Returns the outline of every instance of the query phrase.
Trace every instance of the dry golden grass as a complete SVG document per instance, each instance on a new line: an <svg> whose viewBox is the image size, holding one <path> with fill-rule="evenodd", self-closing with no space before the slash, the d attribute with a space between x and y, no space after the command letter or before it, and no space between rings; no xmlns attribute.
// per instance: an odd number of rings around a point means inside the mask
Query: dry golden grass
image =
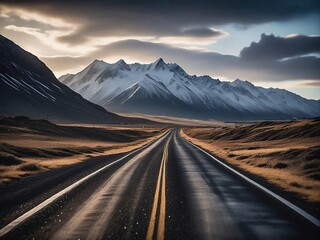
<svg viewBox="0 0 320 240"><path fill-rule="evenodd" d="M225 126L236 125L233 123L227 123L219 121L213 120L203 120L195 119L183 118L167 116L160 116L144 114L134 113L126 114L128 113L116 113L119 115L126 117L131 117L142 118L150 120L159 123L171 125L188 126L197 126L201 127L206 126Z"/></svg>
<svg viewBox="0 0 320 240"><path fill-rule="evenodd" d="M183 129L180 133L184 138L190 141L232 164L244 170L262 177L269 182L278 186L287 191L295 193L306 200L312 202L320 202L320 146L319 121L305 120L306 121L279 123L262 124L257 124L250 126L230 128L193 128Z"/></svg>
<svg viewBox="0 0 320 240"><path fill-rule="evenodd" d="M12 180L51 169L77 163L85 160L91 157L116 154L131 151L147 144L165 133L165 129L157 128L145 128L125 126L127 127L104 126L98 128L88 125L60 126L31 120L27 122L0 122L0 184L6 183Z"/></svg>
<svg viewBox="0 0 320 240"><path fill-rule="evenodd" d="M14 179L18 179L22 177L41 172L47 170L62 167L80 162L92 157L111 155L121 153L128 152L139 148L151 142L164 133L142 140L138 140L130 143L121 143L115 144L96 142L94 143L92 142L88 144L91 148L105 146L106 148L101 152L92 153L88 154L84 153L80 153L74 156L67 157L37 158L19 158L22 160L22 164L11 166L0 166L0 184L8 182ZM50 142L46 142L45 146L46 148L55 147L65 147L65 144L68 143L68 146L73 146L76 144L73 142L71 143L66 142L60 144L55 141L51 147ZM24 168L26 166L33 166L36 168ZM27 146L33 146L28 143ZM83 144L77 143L78 146ZM21 146L21 143L17 144Z"/></svg>

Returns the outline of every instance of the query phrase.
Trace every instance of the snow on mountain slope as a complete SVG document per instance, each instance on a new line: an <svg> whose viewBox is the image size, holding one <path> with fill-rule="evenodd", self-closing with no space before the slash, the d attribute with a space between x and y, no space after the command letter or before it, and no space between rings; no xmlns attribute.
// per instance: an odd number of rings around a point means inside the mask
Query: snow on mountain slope
<svg viewBox="0 0 320 240"><path fill-rule="evenodd" d="M277 119L289 119L295 117L311 117L320 116L320 102L306 99L285 90L257 87L247 81L236 80L232 82L225 82L206 76L190 76L177 64L165 63L161 58L150 64L126 64L122 59L112 65L102 61L96 60L79 73L61 76L59 80L87 99L115 112L134 112L150 114L210 119L232 120Z"/></svg>
<svg viewBox="0 0 320 240"><path fill-rule="evenodd" d="M34 118L39 118L44 119L48 117L51 120L67 122L104 123L113 123L130 122L130 119L124 118L112 113L108 112L102 107L90 102L77 93L73 91L57 79L46 65L33 55L25 51L8 39L0 35L0 115L5 116L25 115ZM69 75L64 78L67 82ZM91 67L90 72L95 71Z"/></svg>

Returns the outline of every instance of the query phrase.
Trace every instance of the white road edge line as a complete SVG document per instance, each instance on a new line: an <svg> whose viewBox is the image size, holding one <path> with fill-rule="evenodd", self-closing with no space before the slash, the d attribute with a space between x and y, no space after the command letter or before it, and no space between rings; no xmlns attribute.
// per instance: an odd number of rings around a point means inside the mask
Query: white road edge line
<svg viewBox="0 0 320 240"><path fill-rule="evenodd" d="M0 237L4 236L5 235L16 227L21 223L26 220L33 215L53 202L62 196L75 188L81 184L85 181L102 171L120 161L121 161L131 155L142 149L146 148L162 138L164 138L171 132L169 131L161 137L154 140L141 148L139 148L122 157L119 159L112 162L81 179L62 190L47 199L41 203L14 220L0 230Z"/></svg>
<svg viewBox="0 0 320 240"><path fill-rule="evenodd" d="M320 227L320 220L305 211L287 200L256 182L242 174L236 170L224 163L219 160L201 148L197 146L191 142L185 139L188 143L195 147L207 155L220 164L228 169L242 178L260 189L266 193L270 195L291 209L318 227Z"/></svg>

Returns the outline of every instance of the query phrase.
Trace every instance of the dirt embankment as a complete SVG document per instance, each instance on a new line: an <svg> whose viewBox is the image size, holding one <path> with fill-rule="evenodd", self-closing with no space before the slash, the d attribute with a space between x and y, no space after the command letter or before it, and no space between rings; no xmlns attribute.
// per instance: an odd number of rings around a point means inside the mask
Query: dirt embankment
<svg viewBox="0 0 320 240"><path fill-rule="evenodd" d="M288 122L264 122L247 126L241 126L217 128L187 128L183 129L181 134L187 139L218 156L222 158L229 163L238 167L246 171L259 176L271 183L285 190L296 194L310 202L316 202L320 203L320 119L308 120Z"/></svg>
<svg viewBox="0 0 320 240"><path fill-rule="evenodd" d="M165 129L152 127L148 128L143 127L123 126L85 126L80 125L72 126L63 126L54 124L45 120L31 120L25 117L20 117L16 118L4 118L0 119L0 183L5 183L15 179L49 169L64 166L88 159L89 157L109 154L113 154L130 151L146 144L165 132Z"/></svg>

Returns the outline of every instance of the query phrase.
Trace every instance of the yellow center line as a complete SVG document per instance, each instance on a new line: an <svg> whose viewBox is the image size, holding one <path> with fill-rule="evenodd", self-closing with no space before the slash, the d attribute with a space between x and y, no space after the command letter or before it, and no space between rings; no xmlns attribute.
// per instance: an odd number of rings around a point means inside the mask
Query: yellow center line
<svg viewBox="0 0 320 240"><path fill-rule="evenodd" d="M156 217L157 208L159 196L160 182L161 178L161 174L163 166L163 162L162 160L159 172L159 174L157 182L156 190L154 198L153 206L151 216L149 225L147 235L147 239L152 239L153 234L155 225Z"/></svg>
<svg viewBox="0 0 320 240"><path fill-rule="evenodd" d="M165 187L166 169L166 163L168 155L168 150L169 142L171 138L169 138L165 145L163 154L160 168L156 188L151 216L148 228L147 235L146 239L150 240L153 239L154 232L156 220L156 215L158 207L159 198L160 192L160 184L161 186L161 191L160 208L160 212L158 224L157 235L157 239L162 240L164 239L165 223L166 198L165 190L166 186Z"/></svg>
<svg viewBox="0 0 320 240"><path fill-rule="evenodd" d="M165 191L166 187L165 183L166 175L166 164L168 152L168 145L169 141L168 141L164 150L164 152L163 156L164 160L162 179L161 199L160 208L160 213L158 226L157 239L162 240L164 239L165 223L165 219L166 201L166 195Z"/></svg>

